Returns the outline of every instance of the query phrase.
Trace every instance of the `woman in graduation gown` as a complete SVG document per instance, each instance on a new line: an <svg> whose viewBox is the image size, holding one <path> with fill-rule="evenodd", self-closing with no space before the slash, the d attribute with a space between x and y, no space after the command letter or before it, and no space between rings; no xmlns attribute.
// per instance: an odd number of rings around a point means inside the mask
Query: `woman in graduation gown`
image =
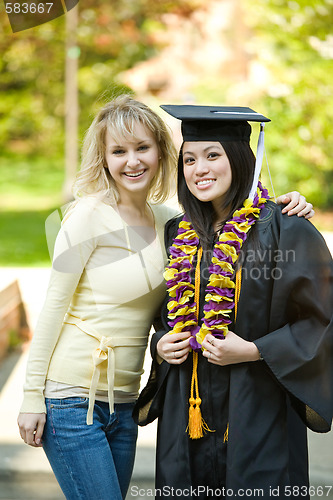
<svg viewBox="0 0 333 500"><path fill-rule="evenodd" d="M191 106L164 106L166 111L182 120L183 143L178 165L178 196L186 215L172 220L166 225L165 242L171 258L166 273L168 296L163 306L160 329L154 334L151 344L153 362L149 380L136 405L133 417L143 426L158 417L156 472L156 497L203 498L258 496L262 498L309 498L307 431L326 432L330 430L333 410L332 336L333 330L332 258L321 235L308 220L283 215L280 207L268 199L268 194L258 181L262 143L258 148L256 161L249 145L251 128L247 121L270 121L247 108L228 109Z"/></svg>

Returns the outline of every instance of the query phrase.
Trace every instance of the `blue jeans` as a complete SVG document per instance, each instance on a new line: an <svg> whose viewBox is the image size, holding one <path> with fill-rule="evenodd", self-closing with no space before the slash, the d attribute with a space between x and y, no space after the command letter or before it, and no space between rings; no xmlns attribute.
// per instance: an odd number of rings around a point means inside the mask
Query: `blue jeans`
<svg viewBox="0 0 333 500"><path fill-rule="evenodd" d="M125 498L129 485L134 463L137 434L137 427L132 418L133 403L115 404L115 412L110 415L108 403L96 401L94 408L94 420L92 425L86 425L86 419L88 404L88 398L73 397L62 399L46 399L47 417L43 435L43 447L58 482L67 500L121 500Z"/></svg>

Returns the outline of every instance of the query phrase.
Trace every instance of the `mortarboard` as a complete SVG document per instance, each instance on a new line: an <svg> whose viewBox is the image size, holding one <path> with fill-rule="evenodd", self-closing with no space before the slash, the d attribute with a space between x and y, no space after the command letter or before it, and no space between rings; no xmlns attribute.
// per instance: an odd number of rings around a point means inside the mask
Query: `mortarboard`
<svg viewBox="0 0 333 500"><path fill-rule="evenodd" d="M256 191L261 168L264 148L264 122L269 122L269 119L249 108L244 107L209 106L191 105L161 105L160 107L172 116L182 121L181 128L183 140L187 142L198 141L216 141L220 142L229 141L244 141L249 142L251 133L251 127L248 121L261 122L261 127L258 142L254 177L252 186L249 196L252 200Z"/></svg>

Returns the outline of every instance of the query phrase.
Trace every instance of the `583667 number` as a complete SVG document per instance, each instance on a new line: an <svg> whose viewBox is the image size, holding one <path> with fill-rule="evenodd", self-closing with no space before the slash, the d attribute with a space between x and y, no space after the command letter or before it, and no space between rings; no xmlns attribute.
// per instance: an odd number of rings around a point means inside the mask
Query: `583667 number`
<svg viewBox="0 0 333 500"><path fill-rule="evenodd" d="M332 490L332 486L308 486L310 487L304 486L285 486L284 491L284 496L287 497L292 497L292 498L305 496L309 495L310 497L314 496L321 497L328 497Z"/></svg>
<svg viewBox="0 0 333 500"><path fill-rule="evenodd" d="M7 14L16 14L27 13L31 14L38 13L49 13L53 5L53 1L52 3L16 3L7 3L6 1L6 10Z"/></svg>

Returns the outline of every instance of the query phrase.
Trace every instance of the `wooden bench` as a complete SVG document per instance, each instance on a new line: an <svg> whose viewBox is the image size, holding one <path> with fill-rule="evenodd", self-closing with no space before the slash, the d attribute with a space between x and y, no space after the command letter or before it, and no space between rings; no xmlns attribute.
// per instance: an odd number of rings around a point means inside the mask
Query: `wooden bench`
<svg viewBox="0 0 333 500"><path fill-rule="evenodd" d="M15 337L15 341L19 343L31 339L31 332L27 322L25 309L23 304L19 285L17 281L14 281L5 288L0 291L0 360L5 356L11 343L11 336Z"/></svg>

